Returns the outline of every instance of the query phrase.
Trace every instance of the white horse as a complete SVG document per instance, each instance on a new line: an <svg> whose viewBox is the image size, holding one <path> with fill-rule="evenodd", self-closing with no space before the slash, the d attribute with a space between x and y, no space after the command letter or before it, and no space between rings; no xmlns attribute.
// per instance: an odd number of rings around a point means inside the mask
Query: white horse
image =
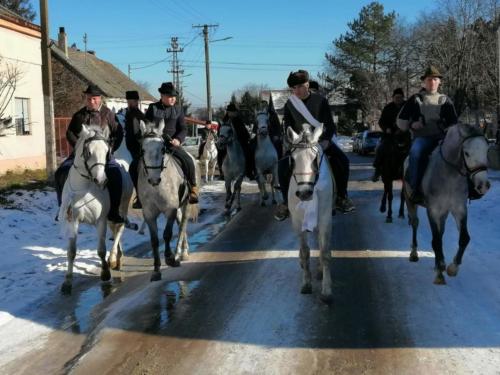
<svg viewBox="0 0 500 375"><path fill-rule="evenodd" d="M174 267L180 266L180 260L186 260L188 256L187 218L195 219L199 213L198 204L188 204L188 186L181 168L167 150L163 137L164 121L162 120L157 127L154 123L140 121L141 138L141 158L139 164L138 193L142 205L143 215L149 229L154 259L154 270L150 281L161 280L158 231L157 220L158 216L163 213L167 220L163 235L165 246L165 260L167 265ZM170 243L172 237L174 220L179 224L178 237L175 254L171 252ZM199 184L199 171L197 167L197 179Z"/></svg>
<svg viewBox="0 0 500 375"><path fill-rule="evenodd" d="M300 241L300 261L303 274L301 293L307 294L312 293L311 274L309 266L310 252L307 239L309 231L313 230L317 236L320 254L319 261L318 278L322 278L322 287L320 299L329 305L332 301L332 284L330 272L330 264L331 258L330 241L332 230L332 211L334 199L334 180L329 164L318 141L323 131L323 126L318 126L313 132L309 124L303 124L304 131L297 135L292 128L288 128L287 135L290 144L293 163L292 176L288 193L288 204L293 228Z"/></svg>
<svg viewBox="0 0 500 375"><path fill-rule="evenodd" d="M231 210L235 197L236 199L237 211L241 210L240 195L242 182L245 175L245 156L242 148L236 137L235 132L231 124L223 124L220 129L219 139L218 142L220 147L226 147L227 153L224 159L222 167L225 182L226 194L225 213L229 215Z"/></svg>
<svg viewBox="0 0 500 375"><path fill-rule="evenodd" d="M204 162L205 170L205 182L213 181L215 170L217 163L217 156L218 154L214 132L211 129L208 133L206 142L204 146L203 153L200 161ZM208 179L210 174L210 180Z"/></svg>
<svg viewBox="0 0 500 375"><path fill-rule="evenodd" d="M482 132L476 127L464 124L459 124L448 128L447 133L443 141L431 155L422 182L422 189L425 199L425 204L432 233L432 245L435 255L435 269L436 275L434 284L446 284L443 272L446 269L448 276L456 276L465 250L470 240L467 228L467 201L470 190L480 195L486 194L490 187L487 172L487 162L488 144ZM447 268L444 257L442 239L444 233L446 218L450 212L454 216L459 232L459 246L453 261ZM405 190L409 219L412 229L412 241L410 257L410 261L414 262L418 261L417 244L417 232L419 221L417 214L417 206L408 197L412 189L405 181ZM408 161L405 161L405 171L408 166Z"/></svg>
<svg viewBox="0 0 500 375"><path fill-rule="evenodd" d="M276 205L275 192L275 187L278 183L278 155L276 150L270 139L268 127L269 125L269 116L267 112L263 111L256 114L257 128L257 144L255 154L255 162L257 173L257 180L261 197L261 206L265 206L265 201L269 198L266 189L266 177L271 176L270 182L272 198L272 203Z"/></svg>
<svg viewBox="0 0 500 375"><path fill-rule="evenodd" d="M68 266L64 282L61 287L62 293L71 293L74 261L76 255L78 227L81 222L96 226L98 237L98 254L101 259L101 281L109 281L111 276L109 268L120 268L120 259L122 255L122 247L120 242L124 227L123 223L119 224L108 222L114 239L110 255L110 265L106 260L106 248L105 244L107 223L107 217L110 206L109 194L105 186L107 180L105 172L105 166L109 151L108 140L109 132L107 128L103 130L97 126L87 126L83 125L75 149L75 157L73 165L70 169L62 194L62 202L58 216L61 220L66 236L70 239L67 253L68 259ZM127 172L121 167L122 181L122 198L118 213L123 217L127 217L128 207L133 189L132 182Z"/></svg>

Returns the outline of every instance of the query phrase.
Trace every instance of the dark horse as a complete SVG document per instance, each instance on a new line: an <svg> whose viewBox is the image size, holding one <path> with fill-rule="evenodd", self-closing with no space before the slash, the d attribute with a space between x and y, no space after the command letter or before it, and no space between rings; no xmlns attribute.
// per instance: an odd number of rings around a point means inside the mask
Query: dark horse
<svg viewBox="0 0 500 375"><path fill-rule="evenodd" d="M380 172L382 181L384 185L384 191L381 202L380 208L380 212L385 213L387 210L386 223L392 223L393 180L402 180L403 176L403 168L404 160L408 155L411 143L410 137L408 133L402 133L398 132L393 135L384 134L382 142L384 142L383 147L383 155L381 155ZM405 200L404 195L404 188L403 186L400 196L399 218L404 218L404 204Z"/></svg>

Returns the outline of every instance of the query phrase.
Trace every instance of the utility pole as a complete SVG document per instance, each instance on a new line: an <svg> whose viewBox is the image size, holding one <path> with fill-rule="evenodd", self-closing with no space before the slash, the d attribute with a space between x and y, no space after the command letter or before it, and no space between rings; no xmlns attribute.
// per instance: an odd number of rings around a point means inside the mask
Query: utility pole
<svg viewBox="0 0 500 375"><path fill-rule="evenodd" d="M87 54L87 33L84 33L83 39L84 45L84 60L86 66Z"/></svg>
<svg viewBox="0 0 500 375"><path fill-rule="evenodd" d="M44 104L45 143L46 151L46 168L49 181L53 181L54 175L56 168L55 128L54 121L53 96L52 81L51 58L49 34L48 9L48 0L40 0L41 39L42 69L43 98Z"/></svg>
<svg viewBox="0 0 500 375"><path fill-rule="evenodd" d="M179 68L178 56L176 55L180 52L183 52L184 48L179 48L178 39L177 37L172 37L171 40L171 48L168 48L167 51L168 53L172 53L173 58L172 61L172 70L168 70L173 74L173 83L177 90L182 91L180 87L180 80L179 75L184 73L184 71Z"/></svg>
<svg viewBox="0 0 500 375"><path fill-rule="evenodd" d="M131 66L132 65L128 64L128 77L130 80L131 76Z"/></svg>
<svg viewBox="0 0 500 375"><path fill-rule="evenodd" d="M202 25L194 25L193 28L203 28L204 41L205 49L205 54L206 76L207 100L207 104L208 120L212 122L211 94L210 79L210 70L209 53L209 49L208 45L209 41L209 30L208 32L209 27L218 27L218 24L213 24L211 25L206 24Z"/></svg>

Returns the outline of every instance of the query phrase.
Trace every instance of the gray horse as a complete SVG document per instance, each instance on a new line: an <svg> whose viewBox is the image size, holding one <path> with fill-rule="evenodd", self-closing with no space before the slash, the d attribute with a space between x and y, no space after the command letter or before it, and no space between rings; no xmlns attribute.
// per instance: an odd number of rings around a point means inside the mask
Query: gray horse
<svg viewBox="0 0 500 375"><path fill-rule="evenodd" d="M226 192L226 196L225 211L226 215L230 214L233 203L236 197L236 207L238 211L241 210L240 195L242 182L245 175L245 158L243 149L236 137L235 131L231 124L223 123L220 129L218 144L220 148L226 147L227 153L224 159L222 167L224 177Z"/></svg>
<svg viewBox="0 0 500 375"><path fill-rule="evenodd" d="M174 267L180 266L180 260L186 260L188 256L187 225L187 219L196 219L199 209L198 204L188 204L188 189L183 172L175 160L166 150L165 141L162 136L164 127L163 119L157 127L154 123L140 121L141 147L141 158L139 163L138 194L143 207L143 215L149 229L154 259L154 271L151 277L151 281L161 280L158 231L157 218L162 212L167 220L163 235L165 246L165 260L167 265ZM171 252L170 243L172 236L174 220L178 222L179 231L175 254ZM199 183L200 177L199 168L197 168L197 182Z"/></svg>
<svg viewBox="0 0 500 375"><path fill-rule="evenodd" d="M435 255L435 284L446 284L443 272L446 269L448 276L456 276L465 250L470 240L467 228L467 201L470 189L480 195L484 195L490 189L490 184L487 174L487 158L488 144L482 132L476 127L459 123L449 128L443 141L431 155L422 183L422 189L425 198L424 202L432 233L432 245ZM446 219L449 213L453 215L459 231L459 243L458 250L452 262L447 269L444 257L442 239L444 233ZM409 200L411 189L405 181L405 192L408 209L409 220L412 227L412 241L410 257L410 261L414 262L418 261L417 244L417 230L419 222L417 214L417 206ZM405 171L409 162L405 161Z"/></svg>
<svg viewBox="0 0 500 375"><path fill-rule="evenodd" d="M101 281L109 281L111 277L110 268L119 268L122 249L120 242L124 227L123 223L118 224L109 222L114 240L110 256L110 265L106 260L106 244L107 215L110 207L109 194L105 186L107 179L105 172L105 166L109 150L108 141L109 129L102 130L99 126L88 126L83 125L75 147L75 158L62 192L62 203L58 214L66 236L70 239L67 252L68 264L65 280L61 287L62 293L71 293L74 262L76 254L76 248L79 223L85 223L96 226L98 241L98 254L101 260ZM122 198L119 210L121 216L127 217L128 208L133 189L132 181L126 170L122 168Z"/></svg>
<svg viewBox="0 0 500 375"><path fill-rule="evenodd" d="M269 116L266 110L256 114L257 128L257 136L256 134L257 144L255 154L255 164L257 172L257 180L261 197L261 206L265 206L265 201L269 198L266 189L266 178L269 174L271 177L270 184L273 204L277 204L275 197L275 187L278 183L278 155L276 149L270 140L268 128L269 124Z"/></svg>

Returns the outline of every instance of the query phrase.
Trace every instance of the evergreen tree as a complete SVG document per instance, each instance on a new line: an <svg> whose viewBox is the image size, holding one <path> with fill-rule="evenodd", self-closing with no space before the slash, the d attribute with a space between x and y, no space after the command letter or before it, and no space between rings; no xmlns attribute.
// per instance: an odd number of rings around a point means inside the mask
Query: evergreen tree
<svg viewBox="0 0 500 375"><path fill-rule="evenodd" d="M0 5L1 5L16 13L20 16L30 21L34 21L35 17L36 17L36 13L32 5L29 0L0 0Z"/></svg>

